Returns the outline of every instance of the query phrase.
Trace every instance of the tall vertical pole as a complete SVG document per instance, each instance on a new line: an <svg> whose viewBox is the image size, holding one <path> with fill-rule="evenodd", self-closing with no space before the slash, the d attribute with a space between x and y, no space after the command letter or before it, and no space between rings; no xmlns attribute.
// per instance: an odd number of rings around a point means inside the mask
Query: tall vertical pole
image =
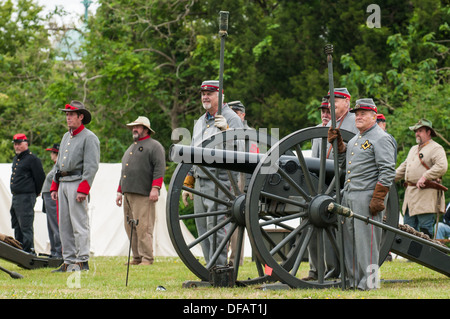
<svg viewBox="0 0 450 319"><path fill-rule="evenodd" d="M228 18L229 12L227 11L220 11L219 30L219 34L221 42L220 51L220 59L219 82L219 87L218 114L220 115L222 112L223 96L222 91L223 93L223 83L224 61L224 54L225 40L227 36L228 24Z"/></svg>
<svg viewBox="0 0 450 319"><path fill-rule="evenodd" d="M223 94L223 83L224 61L224 56L225 40L227 36L228 24L228 19L229 11L220 11L219 28L219 34L221 43L220 48L220 58L219 81L218 104L218 109L217 114L220 115L222 114ZM215 251L217 247L217 232L215 232L213 236L213 250ZM216 184L215 187L214 194L217 199L218 196L218 187ZM214 226L217 225L217 216L214 216L213 220ZM215 176L218 177L219 175L219 169L215 169ZM214 210L217 210L217 203L214 203ZM225 149L225 141L223 146Z"/></svg>
<svg viewBox="0 0 450 319"><path fill-rule="evenodd" d="M331 108L330 106L331 116L331 128L336 128L335 100L334 91L334 87L333 68L332 61L333 45L327 44L324 49L325 53L327 54L328 72L330 99ZM339 252L340 265L341 277L341 285L343 290L346 289L345 265L344 254L343 226L343 220L342 216L338 216L338 232L339 236L338 241L340 247ZM339 168L337 140L335 139L333 142L334 167L335 175L335 186L336 202L341 203L340 187Z"/></svg>

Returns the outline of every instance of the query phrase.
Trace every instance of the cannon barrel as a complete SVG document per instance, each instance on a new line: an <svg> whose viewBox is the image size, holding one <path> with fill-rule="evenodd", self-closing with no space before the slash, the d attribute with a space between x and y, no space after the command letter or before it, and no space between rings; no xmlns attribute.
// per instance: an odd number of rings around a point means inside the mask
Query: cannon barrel
<svg viewBox="0 0 450 319"><path fill-rule="evenodd" d="M169 150L169 160L178 163L198 165L215 168L232 170L234 171L252 174L264 154L243 152L239 151L233 151L214 148L206 148L173 144Z"/></svg>
<svg viewBox="0 0 450 319"><path fill-rule="evenodd" d="M169 160L178 163L198 165L221 169L226 169L244 173L252 174L265 154L237 151L189 146L177 144L172 144L169 150ZM288 173L292 173L300 168L298 157L294 155L282 155L276 158L277 164ZM305 161L308 168L309 172L318 176L320 169L320 159L318 158L305 156ZM326 160L325 168L326 174L325 182L329 183L334 178L334 165L332 160Z"/></svg>

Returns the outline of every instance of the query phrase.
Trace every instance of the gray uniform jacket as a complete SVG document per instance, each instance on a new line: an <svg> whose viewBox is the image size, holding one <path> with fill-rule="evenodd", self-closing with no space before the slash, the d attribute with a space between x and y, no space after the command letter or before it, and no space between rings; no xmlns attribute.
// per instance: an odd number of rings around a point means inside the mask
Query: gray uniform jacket
<svg viewBox="0 0 450 319"><path fill-rule="evenodd" d="M69 176L61 177L59 182L68 181L75 181L80 180L79 192L88 194L93 182L99 167L100 155L100 145L99 140L93 132L83 126L81 129L78 129L73 132L69 131L63 135L60 145L60 150L57 161L55 165L57 170L68 172L74 172L78 173ZM51 191L58 189L53 186L59 183L57 182L54 177Z"/></svg>
<svg viewBox="0 0 450 319"><path fill-rule="evenodd" d="M214 117L204 114L197 120L194 126L193 133L192 146L201 147L204 140L221 131L218 128L214 126ZM222 108L222 114L225 118L228 124L229 128L243 128L243 124L241 119L237 115L227 104L224 104ZM201 170L194 166L193 175L196 178L208 178ZM226 172L224 174L220 174L220 178L228 179ZM214 173L214 168L210 170Z"/></svg>
<svg viewBox="0 0 450 319"><path fill-rule="evenodd" d="M54 164L52 168L46 176L46 178L43 185L42 189L42 193L45 193L50 192L50 189L54 175L56 172L56 168Z"/></svg>
<svg viewBox="0 0 450 319"><path fill-rule="evenodd" d="M320 156L320 152L321 140L323 139L319 138L316 138L312 140L311 152L311 156L317 158L321 157ZM316 125L316 127L323 127L323 123Z"/></svg>
<svg viewBox="0 0 450 319"><path fill-rule="evenodd" d="M395 176L395 146L390 136L376 124L366 131L355 136L348 142L346 154L346 178L344 186L344 192L370 190L374 190L377 183L379 183L386 187L390 187L394 180Z"/></svg>

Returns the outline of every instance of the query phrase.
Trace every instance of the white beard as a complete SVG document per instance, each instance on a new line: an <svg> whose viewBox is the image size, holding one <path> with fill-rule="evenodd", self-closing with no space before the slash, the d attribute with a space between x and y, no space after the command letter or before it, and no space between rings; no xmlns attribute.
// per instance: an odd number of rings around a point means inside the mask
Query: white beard
<svg viewBox="0 0 450 319"><path fill-rule="evenodd" d="M202 103L203 107L205 110L209 110L211 107L211 103Z"/></svg>
<svg viewBox="0 0 450 319"><path fill-rule="evenodd" d="M419 137L416 138L416 143L419 144L423 143L422 142L421 138Z"/></svg>

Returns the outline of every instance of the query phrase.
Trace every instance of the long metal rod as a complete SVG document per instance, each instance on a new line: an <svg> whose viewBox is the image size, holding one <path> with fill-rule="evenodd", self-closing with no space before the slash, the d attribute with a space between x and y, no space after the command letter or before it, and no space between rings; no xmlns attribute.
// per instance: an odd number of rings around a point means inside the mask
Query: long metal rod
<svg viewBox="0 0 450 319"><path fill-rule="evenodd" d="M406 237L414 240L437 249L443 252L448 254L450 253L450 249L444 246L435 243L412 234L405 232L397 228L388 225L381 222L376 221L364 216L356 214L349 208L343 206L336 203L330 203L328 206L328 211L334 213L335 213L348 218L354 218L379 227L385 230L387 230Z"/></svg>
<svg viewBox="0 0 450 319"><path fill-rule="evenodd" d="M220 51L220 58L219 81L219 98L218 113L220 116L222 112L223 96L223 83L224 61L224 54L225 40L227 36L228 24L228 18L229 12L227 11L220 11L219 31L220 41L220 46L221 44Z"/></svg>
<svg viewBox="0 0 450 319"><path fill-rule="evenodd" d="M336 128L335 100L334 91L334 84L333 71L332 60L333 46L330 44L325 47L325 53L327 54L328 70L329 87L330 95L330 100L331 108L330 106L331 116L331 128ZM346 288L345 267L344 255L344 251L343 226L341 221L338 217L338 228L340 236L339 240L340 248L339 254L341 273L341 285L343 290L347 289ZM336 138L333 142L333 147L335 178L335 194L337 202L341 204L340 187L339 169L338 154L337 141Z"/></svg>

